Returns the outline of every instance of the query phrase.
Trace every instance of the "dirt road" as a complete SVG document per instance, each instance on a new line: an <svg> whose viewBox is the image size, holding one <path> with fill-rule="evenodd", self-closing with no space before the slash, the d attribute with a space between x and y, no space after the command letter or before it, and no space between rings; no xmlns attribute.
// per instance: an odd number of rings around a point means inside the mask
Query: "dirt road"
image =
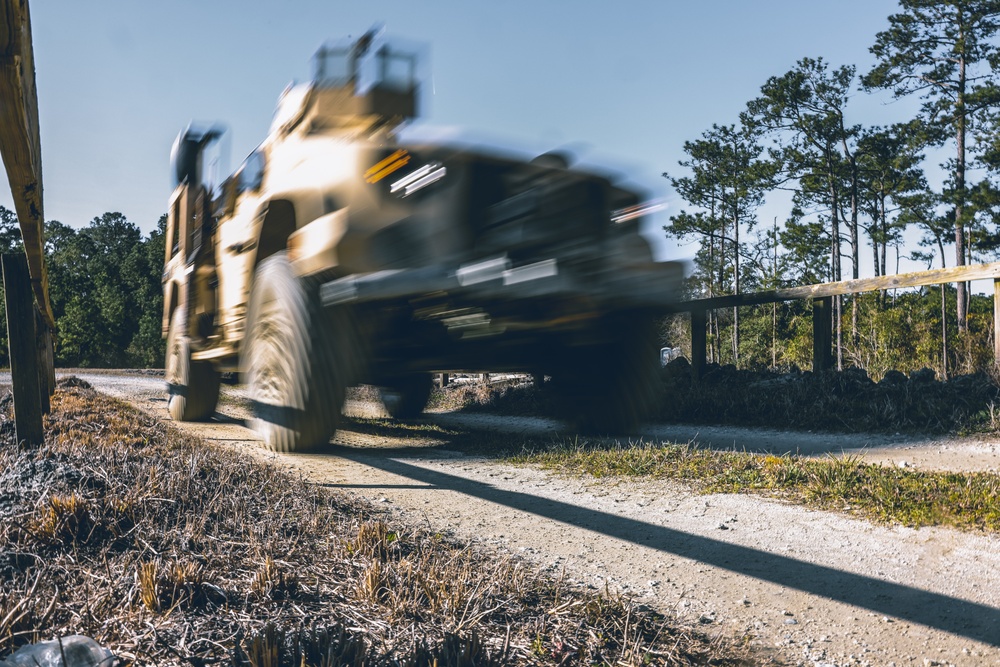
<svg viewBox="0 0 1000 667"><path fill-rule="evenodd" d="M448 448L457 436L468 438L481 430L518 434L557 431L561 425L547 420L452 414L432 415L433 428L418 429L351 421L338 435L330 452L320 455L276 455L265 452L242 422L248 416L239 389L228 386L215 423L178 425L185 430L297 470L316 483L361 494L408 519L463 538L499 546L584 584L620 590L728 636L746 634L794 665L1000 665L1000 538L945 530L877 526L843 516L749 496L697 495L677 484L639 481L612 482L558 477L535 469L511 467ZM916 441L899 437L835 436L734 429L704 429L658 426L649 428L650 436L720 447L827 455L847 452L892 464L954 469L997 469L1000 443L987 440L942 439ZM166 419L162 379L137 375L79 375L98 388ZM347 411L372 414L378 407L353 403Z"/></svg>

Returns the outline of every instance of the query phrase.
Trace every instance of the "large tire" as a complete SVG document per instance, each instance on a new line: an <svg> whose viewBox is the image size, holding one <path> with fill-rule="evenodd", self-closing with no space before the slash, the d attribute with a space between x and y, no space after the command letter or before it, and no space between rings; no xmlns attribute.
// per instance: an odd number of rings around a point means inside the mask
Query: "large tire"
<svg viewBox="0 0 1000 667"><path fill-rule="evenodd" d="M400 420L407 420L419 417L426 407L433 388L433 379L431 373L415 373L400 377L387 386L380 387L380 392L383 404L387 412L392 418Z"/></svg>
<svg viewBox="0 0 1000 667"><path fill-rule="evenodd" d="M317 285L295 277L285 253L278 253L262 261L256 271L248 307L247 330L241 364L253 411L253 427L270 449L281 452L307 451L327 445L340 420L346 387L351 380L342 361L351 356L350 345L351 337L344 331L337 331L334 316L324 312L320 304ZM341 349L335 351L332 340L335 335Z"/></svg>
<svg viewBox="0 0 1000 667"><path fill-rule="evenodd" d="M554 373L553 382L564 415L577 430L587 433L609 434L634 432L644 420L650 417L661 395L658 367L656 328L653 318L637 314L616 316L602 323L602 344L567 349L562 356L561 368Z"/></svg>
<svg viewBox="0 0 1000 667"><path fill-rule="evenodd" d="M168 393L168 412L175 421L197 421L209 419L214 413L218 402L220 386L220 373L208 362L199 362L191 360L190 340L186 333L186 306L181 306L175 309L171 317L168 333L165 366L165 376Z"/></svg>

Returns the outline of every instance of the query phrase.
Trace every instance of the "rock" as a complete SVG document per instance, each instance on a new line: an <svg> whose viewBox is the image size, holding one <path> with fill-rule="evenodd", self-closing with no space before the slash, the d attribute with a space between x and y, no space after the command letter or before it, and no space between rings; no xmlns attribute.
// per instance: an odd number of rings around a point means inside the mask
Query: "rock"
<svg viewBox="0 0 1000 667"><path fill-rule="evenodd" d="M0 662L0 667L98 667L111 667L116 661L114 654L89 637L78 635L74 635L57 639L24 646Z"/></svg>
<svg viewBox="0 0 1000 667"><path fill-rule="evenodd" d="M936 380L936 375L934 370L925 367L911 373L909 377L911 382L925 384L933 382Z"/></svg>

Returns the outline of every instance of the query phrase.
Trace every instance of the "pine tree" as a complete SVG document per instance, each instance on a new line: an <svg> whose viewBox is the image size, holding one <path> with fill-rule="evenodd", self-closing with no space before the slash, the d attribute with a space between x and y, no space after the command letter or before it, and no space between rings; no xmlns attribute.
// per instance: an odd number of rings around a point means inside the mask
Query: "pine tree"
<svg viewBox="0 0 1000 667"><path fill-rule="evenodd" d="M875 43L870 49L879 62L862 80L865 87L888 89L897 97L917 94L924 100L920 118L930 130L935 131L940 141L950 134L955 144L955 156L949 161L950 179L944 193L953 211L957 266L966 264L967 243L966 233L969 222L967 174L969 145L976 132L975 122L983 111L996 104L999 98L994 67L1000 60L1000 53L994 38L1000 28L1000 0L900 0L900 12L889 17L889 29L877 34ZM967 329L967 285L959 282L956 313L960 332Z"/></svg>

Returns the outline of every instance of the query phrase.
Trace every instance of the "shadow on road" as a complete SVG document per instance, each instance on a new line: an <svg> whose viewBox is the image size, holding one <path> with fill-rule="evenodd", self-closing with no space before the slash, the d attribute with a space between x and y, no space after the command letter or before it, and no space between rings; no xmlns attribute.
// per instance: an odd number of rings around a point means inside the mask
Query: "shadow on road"
<svg viewBox="0 0 1000 667"><path fill-rule="evenodd" d="M412 457L422 450L380 450L377 455L349 447L331 446L331 454L436 488L450 490L678 556L691 559L733 572L927 626L995 646L1000 646L1000 609L985 605L763 551L533 495L521 492L498 489L488 484L428 469L390 458L393 454ZM432 458L434 448L423 449Z"/></svg>

